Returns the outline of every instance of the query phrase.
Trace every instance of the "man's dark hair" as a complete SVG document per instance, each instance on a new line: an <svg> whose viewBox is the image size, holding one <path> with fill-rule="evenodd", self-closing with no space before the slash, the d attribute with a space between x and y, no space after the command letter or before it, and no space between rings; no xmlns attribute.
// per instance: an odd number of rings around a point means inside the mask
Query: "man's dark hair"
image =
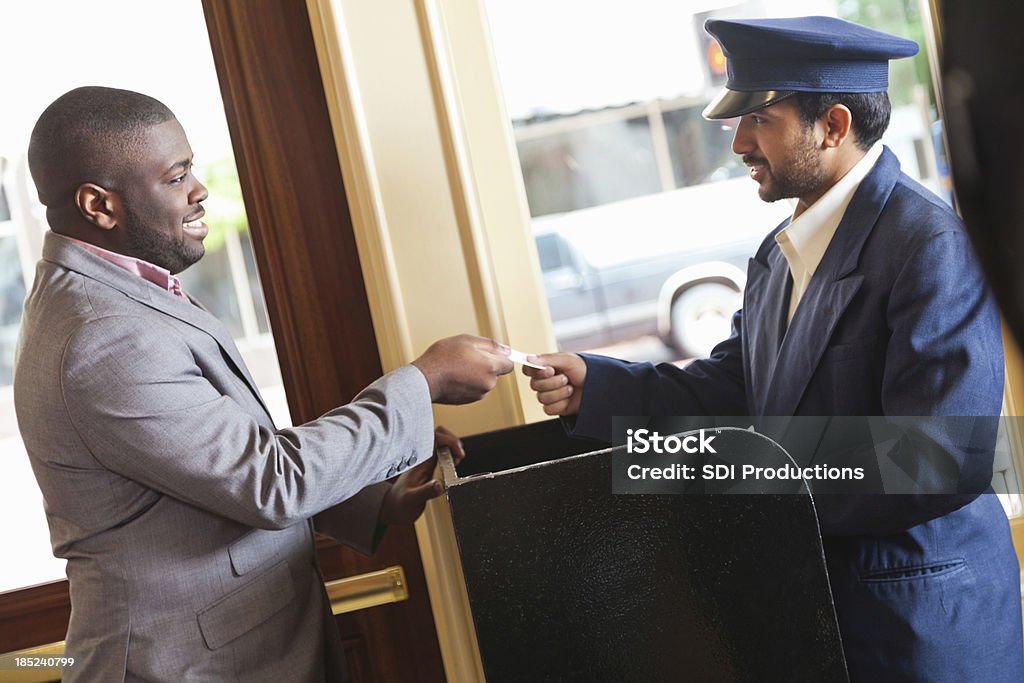
<svg viewBox="0 0 1024 683"><path fill-rule="evenodd" d="M154 98L132 91L96 86L86 86L69 91L50 104L39 117L31 134L28 153L30 171L37 188L40 201L51 210L62 204L67 205L74 192L82 183L91 182L105 187L112 183L116 185L126 171L135 148L147 129L175 118L170 109Z"/></svg>
<svg viewBox="0 0 1024 683"><path fill-rule="evenodd" d="M890 123L891 105L887 92L865 93L829 93L799 92L792 97L798 107L801 120L805 126L810 126L816 121L833 105L842 104L850 110L852 115L852 126L857 147L863 150L869 150L882 136Z"/></svg>

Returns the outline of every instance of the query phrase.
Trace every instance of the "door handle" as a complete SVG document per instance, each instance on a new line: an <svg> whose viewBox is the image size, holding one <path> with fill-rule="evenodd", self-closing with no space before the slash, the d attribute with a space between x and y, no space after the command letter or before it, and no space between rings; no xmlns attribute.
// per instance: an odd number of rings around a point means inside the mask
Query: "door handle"
<svg viewBox="0 0 1024 683"><path fill-rule="evenodd" d="M409 596L408 588L403 568L397 565L380 570L326 582L325 586L333 614L335 615L406 600Z"/></svg>

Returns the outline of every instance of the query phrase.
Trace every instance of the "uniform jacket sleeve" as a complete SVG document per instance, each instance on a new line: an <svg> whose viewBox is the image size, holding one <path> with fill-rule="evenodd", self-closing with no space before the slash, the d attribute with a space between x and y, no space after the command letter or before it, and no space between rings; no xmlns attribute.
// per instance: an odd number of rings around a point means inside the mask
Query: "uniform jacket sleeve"
<svg viewBox="0 0 1024 683"><path fill-rule="evenodd" d="M612 417L649 415L662 416L739 416L747 414L743 374L742 347L740 335L742 311L738 311L733 318L732 335L714 348L709 358L696 360L682 369L670 363L654 364L648 362L632 363L594 354L581 354L587 365L587 374L580 410L572 434L612 442Z"/></svg>

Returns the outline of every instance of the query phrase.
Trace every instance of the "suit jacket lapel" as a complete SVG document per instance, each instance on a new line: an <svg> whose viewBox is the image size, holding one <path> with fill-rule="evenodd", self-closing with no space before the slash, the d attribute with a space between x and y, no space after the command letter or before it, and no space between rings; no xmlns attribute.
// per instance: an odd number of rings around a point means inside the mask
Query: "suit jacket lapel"
<svg viewBox="0 0 1024 683"><path fill-rule="evenodd" d="M806 291L782 341L772 375L759 404L764 406L763 415L791 415L795 413L837 325L847 307L863 283L863 275L856 273L862 249L899 177L899 162L886 148L879 160L857 189ZM780 257L773 262L772 269L788 272L788 265L779 249L772 253Z"/></svg>
<svg viewBox="0 0 1024 683"><path fill-rule="evenodd" d="M44 238L43 258L115 288L141 304L147 307L173 317L213 337L233 367L236 374L244 380L263 408L269 412L228 331L220 321L202 307L169 294L164 296L155 285L99 257L52 233L47 233Z"/></svg>
<svg viewBox="0 0 1024 683"><path fill-rule="evenodd" d="M269 413L256 384L249 372L229 332L222 322L197 303L191 303L175 296L154 296L141 303L176 318L212 336L224 352L234 370L246 383L265 410Z"/></svg>

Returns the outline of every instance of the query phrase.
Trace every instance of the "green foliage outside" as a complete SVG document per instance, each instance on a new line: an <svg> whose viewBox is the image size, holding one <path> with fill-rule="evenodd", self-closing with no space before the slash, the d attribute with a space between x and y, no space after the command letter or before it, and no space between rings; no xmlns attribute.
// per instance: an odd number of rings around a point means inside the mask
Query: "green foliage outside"
<svg viewBox="0 0 1024 683"><path fill-rule="evenodd" d="M236 167L231 157L224 157L202 166L197 173L199 178L209 190L209 197L203 204L206 211L205 221L209 228L209 233L204 242L207 251L214 252L223 248L227 231L232 230L239 233L249 230Z"/></svg>
<svg viewBox="0 0 1024 683"><path fill-rule="evenodd" d="M921 49L914 58L890 61L889 94L893 106L912 104L915 85L925 85L930 101L934 106L934 95L930 86L930 71L925 49L925 32L918 0L839 0L837 11L838 17L916 41Z"/></svg>

